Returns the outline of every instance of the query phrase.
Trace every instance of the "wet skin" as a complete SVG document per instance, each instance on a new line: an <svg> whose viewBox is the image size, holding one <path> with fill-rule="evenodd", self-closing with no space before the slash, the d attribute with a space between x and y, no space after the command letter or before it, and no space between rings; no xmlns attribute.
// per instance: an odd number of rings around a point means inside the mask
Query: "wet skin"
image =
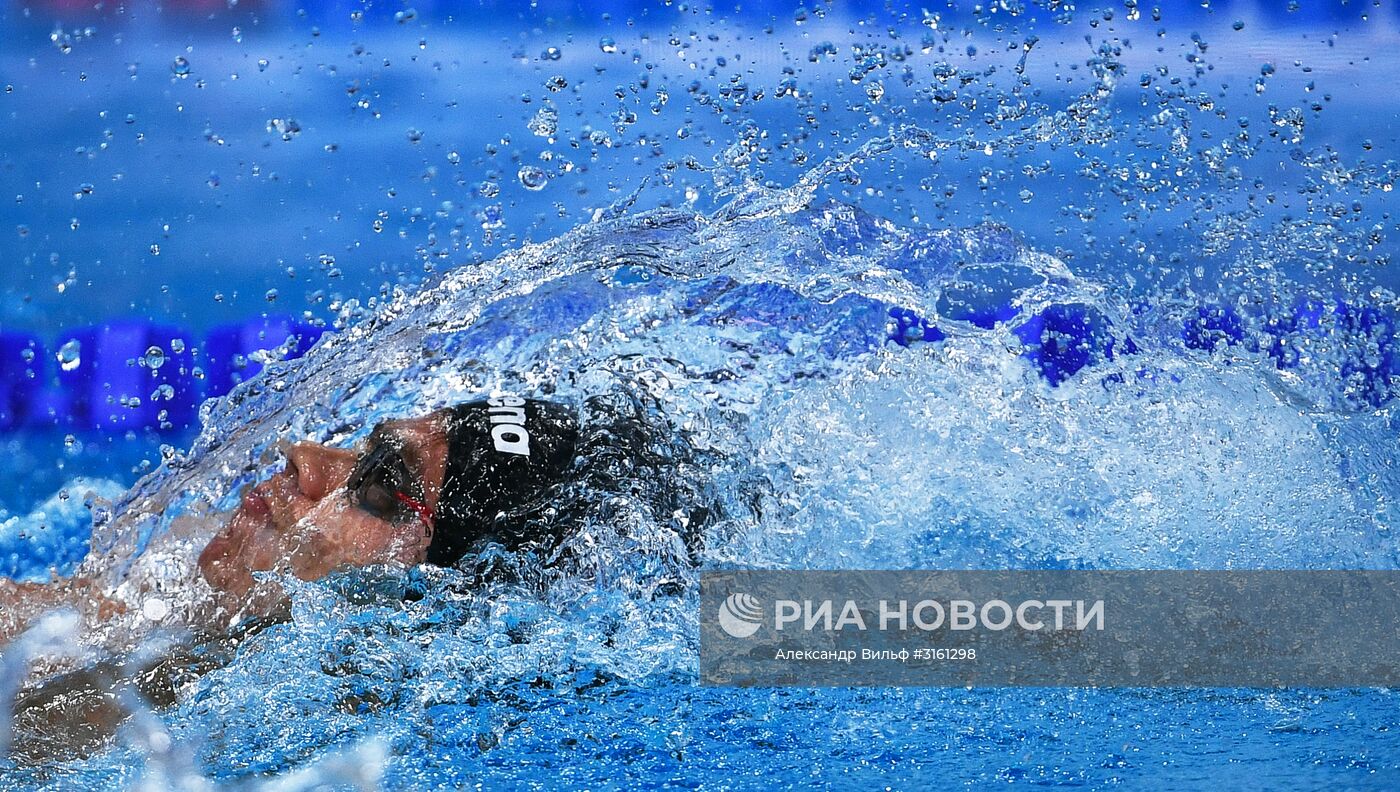
<svg viewBox="0 0 1400 792"><path fill-rule="evenodd" d="M208 614L228 626L244 621L257 630L258 618L277 615L287 598L275 580L255 581L254 572L268 571L307 580L320 579L337 568L386 564L410 566L424 562L432 535L431 512L436 509L444 477L449 444L443 424L450 413L442 411L418 418L381 423L359 449L338 449L308 442L285 446L286 468L244 492L241 503L199 555L198 568L217 594L213 604L223 615ZM15 701L13 754L33 761L97 750L127 715L111 687L116 664L66 673L30 690ZM0 645L24 628L30 619L56 607L88 602L84 617L104 621L127 607L106 598L84 578L71 578L62 586L0 580ZM199 644L199 652L177 652L140 668L132 682L144 697L159 705L173 703L178 681L222 663L238 638L236 633ZM352 476L363 458L360 470L399 470L395 477ZM375 492L370 484L387 481L407 486ZM418 502L409 507L391 494L398 491Z"/></svg>
<svg viewBox="0 0 1400 792"><path fill-rule="evenodd" d="M430 521L409 507L387 520L367 509L347 483L361 457L385 443L399 451L422 503L430 511L436 508L445 472L448 444L443 422L449 413L437 412L418 418L386 422L376 427L368 441L358 450L333 448L313 443L298 443L285 448L286 468L248 490L223 527L198 556L200 573L223 598L222 607L231 612L242 611L261 594L252 573L266 570L291 575L303 580L318 580L337 568L381 564L415 565L424 561L431 536Z"/></svg>

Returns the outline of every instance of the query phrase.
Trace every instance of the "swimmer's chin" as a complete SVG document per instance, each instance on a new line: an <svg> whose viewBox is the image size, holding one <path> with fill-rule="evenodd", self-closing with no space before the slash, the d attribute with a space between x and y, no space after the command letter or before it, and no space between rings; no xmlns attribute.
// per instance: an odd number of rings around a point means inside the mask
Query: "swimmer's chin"
<svg viewBox="0 0 1400 792"><path fill-rule="evenodd" d="M260 516L256 510L247 508L246 502L229 514L219 531L205 546L198 556L197 565L202 577L217 592L235 598L246 596L255 583L251 574L256 565L252 561L253 544L259 540L259 535L270 526L271 515L264 511Z"/></svg>

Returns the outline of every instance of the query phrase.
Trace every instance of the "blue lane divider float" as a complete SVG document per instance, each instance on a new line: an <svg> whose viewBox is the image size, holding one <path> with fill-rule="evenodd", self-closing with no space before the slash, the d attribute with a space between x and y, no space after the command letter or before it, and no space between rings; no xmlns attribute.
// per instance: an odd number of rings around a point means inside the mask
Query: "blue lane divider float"
<svg viewBox="0 0 1400 792"><path fill-rule="evenodd" d="M1338 360L1342 382L1352 397L1373 407L1379 407L1394 395L1396 388L1392 381L1400 378L1400 337L1395 316L1376 306L1356 306L1344 301L1326 303L1316 300L1300 300L1288 311L1269 317L1263 324L1264 332L1272 337L1266 350L1280 369L1294 369L1300 367L1306 344L1330 336L1344 339L1343 347L1350 352Z"/></svg>
<svg viewBox="0 0 1400 792"><path fill-rule="evenodd" d="M1357 404L1378 408L1400 392L1400 319L1378 306L1356 306L1342 300L1325 302L1304 298L1290 309L1261 319L1262 336L1249 337L1246 319L1231 305L1201 305L1182 322L1179 339L1187 349L1211 351L1239 345L1268 354L1279 369L1299 368L1306 344L1331 340L1326 346L1335 354L1345 398ZM1024 320L1012 329L1023 343L1022 353L1051 385L1059 385L1079 371L1098 362L1113 360L1117 354L1137 354L1138 348L1131 338L1116 338L1108 319L1095 309L1079 304L1056 304ZM905 347L920 341L941 341L947 336L934 325L906 308L891 307L888 340ZM1008 309L994 314L957 317L988 328L996 321L1015 320L1015 311Z"/></svg>
<svg viewBox="0 0 1400 792"><path fill-rule="evenodd" d="M39 403L39 394L42 387L42 374L45 357L43 348L37 338L20 333L2 332L0 336L0 431L12 431L26 424Z"/></svg>
<svg viewBox="0 0 1400 792"><path fill-rule="evenodd" d="M261 370L255 351L272 348L278 356L289 359L303 355L325 330L284 317L266 317L216 328L201 342L185 329L133 320L121 320L77 329L60 337L54 350L46 351L37 338L21 333L0 333L0 432L56 426L70 431L185 430L197 424L198 408L204 399L223 395Z"/></svg>
<svg viewBox="0 0 1400 792"><path fill-rule="evenodd" d="M1232 306L1200 306L1195 313L1184 322L1181 337L1185 345L1192 349L1212 351L1222 346L1238 344L1244 341L1246 333L1244 320Z"/></svg>
<svg viewBox="0 0 1400 792"><path fill-rule="evenodd" d="M1051 385L1058 385L1087 366L1114 358L1116 353L1136 354L1137 349L1131 338L1125 338L1120 349L1107 318L1100 312L1087 306L1075 304L1055 304L1031 317L1014 330L1025 346L1022 353Z"/></svg>
<svg viewBox="0 0 1400 792"><path fill-rule="evenodd" d="M269 317L245 322L215 327L207 336L204 349L204 359L206 363L206 396L212 397L225 395L238 384L251 378L262 370L262 364L248 356L254 351L268 349L285 349L284 359L295 359L306 353L320 336L323 330L303 322L296 322L286 317Z"/></svg>
<svg viewBox="0 0 1400 792"><path fill-rule="evenodd" d="M224 394L262 370L255 351L270 349L288 360L303 355L325 331L305 323L274 316L214 328L198 346L185 330L135 321L115 322L80 329L62 337L56 350L47 350L38 338L24 333L0 332L0 432L55 425L74 431L148 429L178 431L194 426L201 401ZM1300 300L1293 307L1260 320L1260 333L1250 337L1245 318L1231 305L1201 305L1181 324L1180 339L1185 348L1210 351L1241 344L1270 355L1280 369L1298 368L1308 343L1340 340L1343 353L1336 359L1348 400L1377 408L1395 396L1400 375L1400 322L1387 310L1340 301ZM1010 305L974 305L969 302L957 306L956 317L983 328L1011 321L1024 356L1053 387L1087 367L1138 351L1131 338L1118 338L1106 316L1084 304L1056 304L1022 320ZM716 321L815 330L842 315L849 322L853 311L868 314L875 327L884 319L885 338L843 338L835 349L824 343L822 352L837 356L867 350L880 340L902 345L945 340L945 332L910 309L882 304L853 305L842 299L820 311L787 290L770 286L736 290L725 297L734 310L720 313Z"/></svg>
<svg viewBox="0 0 1400 792"><path fill-rule="evenodd" d="M80 429L186 428L191 424L198 398L188 334L178 328L135 321L120 321L76 330L60 349L58 384L68 399L66 414L55 415L59 422Z"/></svg>
<svg viewBox="0 0 1400 792"><path fill-rule="evenodd" d="M1022 354L1051 385L1058 385L1084 368L1095 363L1114 359L1115 354L1133 354L1138 351L1131 339L1125 339L1121 347L1113 336L1109 320L1094 308L1078 304L1055 304L1030 317L1013 329L1023 345ZM888 335L888 341L907 347L920 341L933 342L944 340L947 335L933 324L908 309L895 307L887 311L892 321ZM1014 319L1017 311L1008 305L1001 310L980 312L965 319L978 327L991 328L996 322Z"/></svg>

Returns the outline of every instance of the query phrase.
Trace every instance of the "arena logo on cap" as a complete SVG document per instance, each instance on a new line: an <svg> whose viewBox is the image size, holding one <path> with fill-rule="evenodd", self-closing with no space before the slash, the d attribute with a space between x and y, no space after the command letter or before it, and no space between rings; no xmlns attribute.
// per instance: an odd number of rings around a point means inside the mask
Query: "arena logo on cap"
<svg viewBox="0 0 1400 792"><path fill-rule="evenodd" d="M718 622L721 628L732 637L741 639L753 636L762 625L762 608L758 599L746 593L735 593L728 596L721 604L718 610Z"/></svg>
<svg viewBox="0 0 1400 792"><path fill-rule="evenodd" d="M490 409L491 432L495 449L499 452L526 456L530 456L530 436L526 426L525 399L511 395L497 395L487 401Z"/></svg>

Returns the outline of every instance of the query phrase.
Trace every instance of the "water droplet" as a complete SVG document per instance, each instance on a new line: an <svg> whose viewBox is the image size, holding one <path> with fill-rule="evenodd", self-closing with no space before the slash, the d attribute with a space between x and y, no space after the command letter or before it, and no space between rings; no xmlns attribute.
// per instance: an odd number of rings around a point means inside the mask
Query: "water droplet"
<svg viewBox="0 0 1400 792"><path fill-rule="evenodd" d="M599 47L602 52L609 54L613 54L618 53L619 49L614 39L608 36L605 36L599 39Z"/></svg>
<svg viewBox="0 0 1400 792"><path fill-rule="evenodd" d="M189 61L183 56L177 56L172 63L171 70L174 75L182 79L186 78L190 75L191 69Z"/></svg>
<svg viewBox="0 0 1400 792"><path fill-rule="evenodd" d="M497 204L493 204L481 208L476 212L476 216L480 224L483 229L496 229L504 226L504 214L501 205Z"/></svg>
<svg viewBox="0 0 1400 792"><path fill-rule="evenodd" d="M400 24L406 23L415 19L417 14L416 9L410 8L396 12L394 17L396 22Z"/></svg>
<svg viewBox="0 0 1400 792"><path fill-rule="evenodd" d="M518 172L518 177L521 183L527 190L534 191L540 191L547 185L548 178L544 170L536 166L530 165L523 165Z"/></svg>
<svg viewBox="0 0 1400 792"><path fill-rule="evenodd" d="M142 612L144 617L150 621L159 621L165 618L169 614L170 609L163 599L153 597L147 600L143 603Z"/></svg>
<svg viewBox="0 0 1400 792"><path fill-rule="evenodd" d="M274 302L278 299L279 293L277 289L273 288L268 290L265 294L266 301L270 302Z"/></svg>
<svg viewBox="0 0 1400 792"><path fill-rule="evenodd" d="M155 256L159 256L161 252L160 244L156 243L150 244L150 251L151 255Z"/></svg>
<svg viewBox="0 0 1400 792"><path fill-rule="evenodd" d="M562 57L562 51L556 47L547 47L541 54L541 59L551 61L559 61Z"/></svg>
<svg viewBox="0 0 1400 792"><path fill-rule="evenodd" d="M170 344L172 353L176 354L180 354L184 352L186 348L186 343L181 339L177 338L172 340Z"/></svg>
<svg viewBox="0 0 1400 792"><path fill-rule="evenodd" d="M159 347L154 345L148 348L142 361L145 366L153 370L157 370L163 366L165 362L165 355L164 350Z"/></svg>
<svg viewBox="0 0 1400 792"><path fill-rule="evenodd" d="M81 344L77 339L72 339L61 346L57 354L57 359L63 371L74 371L81 363Z"/></svg>
<svg viewBox="0 0 1400 792"><path fill-rule="evenodd" d="M260 59L257 61L257 65L260 72L266 71L269 65L269 61L266 59Z"/></svg>
<svg viewBox="0 0 1400 792"><path fill-rule="evenodd" d="M550 92L558 92L567 87L568 83L565 77L561 75L554 75L547 79L544 85Z"/></svg>
<svg viewBox="0 0 1400 792"><path fill-rule="evenodd" d="M411 128L407 130L407 138L410 143L416 144L422 141L423 136L423 132L415 128Z"/></svg>
<svg viewBox="0 0 1400 792"><path fill-rule="evenodd" d="M268 120L266 127L267 131L272 133L279 134L284 141L290 141L300 133L301 129L298 122L292 118L273 118Z"/></svg>
<svg viewBox="0 0 1400 792"><path fill-rule="evenodd" d="M50 40L61 53L67 55L72 51L72 38L70 34L66 33L60 29L50 34Z"/></svg>
<svg viewBox="0 0 1400 792"><path fill-rule="evenodd" d="M558 121L558 113L556 109L549 106L540 108L527 126L534 135L541 137L552 137L557 133Z"/></svg>

